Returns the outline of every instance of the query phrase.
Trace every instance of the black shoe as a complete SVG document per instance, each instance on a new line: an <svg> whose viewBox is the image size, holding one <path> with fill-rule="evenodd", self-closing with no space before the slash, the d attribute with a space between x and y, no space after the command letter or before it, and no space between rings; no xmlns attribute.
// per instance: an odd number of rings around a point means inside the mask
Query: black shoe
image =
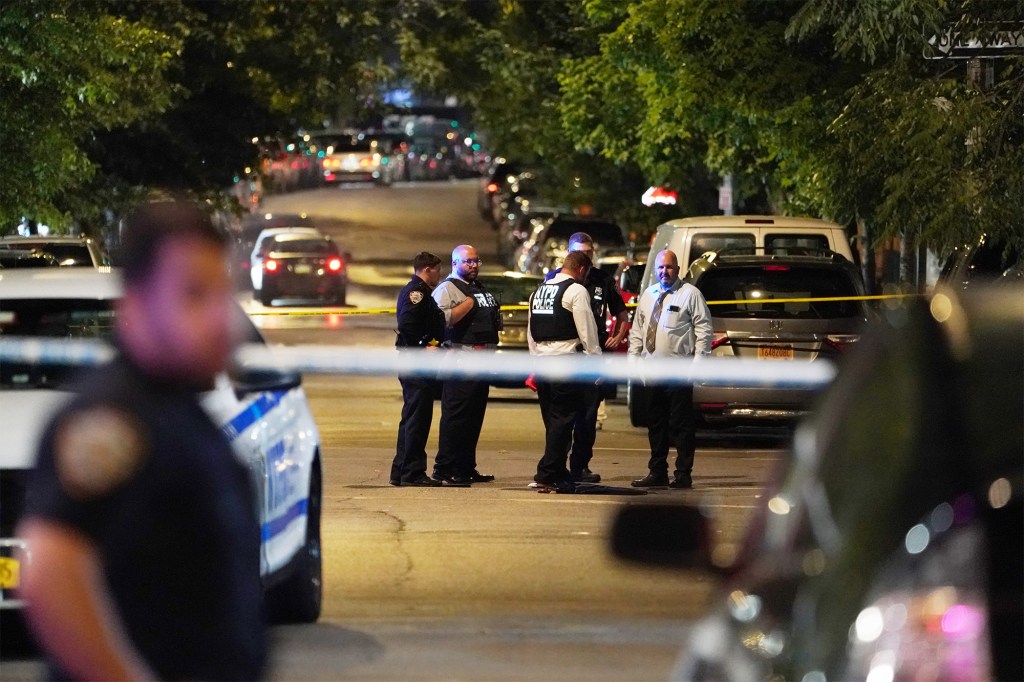
<svg viewBox="0 0 1024 682"><path fill-rule="evenodd" d="M683 476L677 476L669 483L669 487L673 489L691 489L693 486L691 475L685 475Z"/></svg>
<svg viewBox="0 0 1024 682"><path fill-rule="evenodd" d="M398 479L390 479L390 482L389 480L390 485L395 486L397 487L402 485L402 482Z"/></svg>
<svg viewBox="0 0 1024 682"><path fill-rule="evenodd" d="M495 480L495 476L482 474L475 469L466 476L471 483L482 483L491 482Z"/></svg>
<svg viewBox="0 0 1024 682"><path fill-rule="evenodd" d="M601 476L593 472L587 467L580 472L571 474L573 481L587 483L599 483L601 480Z"/></svg>
<svg viewBox="0 0 1024 682"><path fill-rule="evenodd" d="M441 480L435 480L429 477L424 473L410 480L402 481L401 485L405 486L426 487L438 487L442 485Z"/></svg>
<svg viewBox="0 0 1024 682"><path fill-rule="evenodd" d="M653 474L649 474L643 478L634 480L630 483L632 487L643 488L663 488L669 486L669 481L667 475L661 476L657 476Z"/></svg>
<svg viewBox="0 0 1024 682"><path fill-rule="evenodd" d="M466 487L472 483L472 479L470 477L459 474L450 474L438 473L434 472L433 479L446 485Z"/></svg>

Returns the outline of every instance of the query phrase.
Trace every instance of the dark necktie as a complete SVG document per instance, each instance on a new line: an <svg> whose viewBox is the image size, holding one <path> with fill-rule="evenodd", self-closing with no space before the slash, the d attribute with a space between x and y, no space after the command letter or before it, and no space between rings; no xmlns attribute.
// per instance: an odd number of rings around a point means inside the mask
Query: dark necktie
<svg viewBox="0 0 1024 682"><path fill-rule="evenodd" d="M658 326L665 298L671 291L671 289L666 291L662 291L653 307L646 331L645 344L645 348L649 354L653 354L655 347L655 343Z"/></svg>

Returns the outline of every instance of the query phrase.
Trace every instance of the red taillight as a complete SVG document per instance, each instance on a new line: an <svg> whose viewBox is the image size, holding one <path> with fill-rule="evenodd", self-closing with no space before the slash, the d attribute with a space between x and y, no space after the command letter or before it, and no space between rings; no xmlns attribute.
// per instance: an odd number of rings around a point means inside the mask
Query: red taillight
<svg viewBox="0 0 1024 682"><path fill-rule="evenodd" d="M497 192L499 188L499 186L495 183L489 183L486 187L487 192L492 194Z"/></svg>
<svg viewBox="0 0 1024 682"><path fill-rule="evenodd" d="M279 263L272 259L267 259L264 263L264 269L269 272L273 272L277 271L279 267Z"/></svg>
<svg viewBox="0 0 1024 682"><path fill-rule="evenodd" d="M827 336L824 340L825 345L836 351L842 352L849 349L860 340L860 336L853 334L836 334Z"/></svg>
<svg viewBox="0 0 1024 682"><path fill-rule="evenodd" d="M711 350L713 350L729 342L728 333L716 332L712 341Z"/></svg>
<svg viewBox="0 0 1024 682"><path fill-rule="evenodd" d="M763 266L763 271L787 271L790 269L789 266L777 265L767 265Z"/></svg>
<svg viewBox="0 0 1024 682"><path fill-rule="evenodd" d="M330 271L335 272L339 272L342 268L343 264L340 258L333 258L328 261L327 266Z"/></svg>

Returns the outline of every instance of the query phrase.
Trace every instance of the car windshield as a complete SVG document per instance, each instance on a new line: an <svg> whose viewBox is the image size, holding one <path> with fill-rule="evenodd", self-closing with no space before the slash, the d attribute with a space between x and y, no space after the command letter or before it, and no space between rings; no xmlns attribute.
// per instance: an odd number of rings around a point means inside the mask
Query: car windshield
<svg viewBox="0 0 1024 682"><path fill-rule="evenodd" d="M478 279L496 299L500 305L527 305L530 296L540 283L540 278L522 278L506 276L482 276Z"/></svg>
<svg viewBox="0 0 1024 682"><path fill-rule="evenodd" d="M792 299L855 297L860 293L850 276L843 270L775 264L715 267L707 271L697 280L696 285L709 303L713 317L777 317L812 319L827 318L852 318L864 316L863 304L858 301L801 301Z"/></svg>
<svg viewBox="0 0 1024 682"><path fill-rule="evenodd" d="M334 254L336 250L332 242L322 239L303 239L285 238L283 239L276 239L271 250L277 252L285 252L311 254Z"/></svg>

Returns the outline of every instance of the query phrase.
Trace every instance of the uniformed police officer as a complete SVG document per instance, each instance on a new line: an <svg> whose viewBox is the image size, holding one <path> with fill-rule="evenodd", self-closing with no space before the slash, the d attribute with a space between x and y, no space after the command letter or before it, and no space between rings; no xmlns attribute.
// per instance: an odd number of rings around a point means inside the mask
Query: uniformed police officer
<svg viewBox="0 0 1024 682"><path fill-rule="evenodd" d="M427 456L425 449L432 421L434 397L439 387L436 379L417 376L400 376L404 402L398 432L396 451L391 470L390 485L431 487L440 486L441 482L426 475ZM419 252L413 259L414 275L397 296L397 333L396 346L402 351L412 349L433 350L438 348L444 337L444 316L431 295L441 277L441 259L433 253Z"/></svg>
<svg viewBox="0 0 1024 682"><path fill-rule="evenodd" d="M452 273L433 291L433 297L444 314L446 323L445 345L453 352L487 352L496 349L501 323L499 304L477 279L481 261L475 247L461 244L452 251ZM442 397L442 412L439 428L439 446L433 473L435 479L456 485L494 481L494 476L479 473L476 463L476 450L486 410L489 388L487 381L448 379L443 382Z"/></svg>
<svg viewBox="0 0 1024 682"><path fill-rule="evenodd" d="M654 264L658 281L640 294L633 325L629 337L629 354L638 358L657 357L675 357L689 360L710 355L714 333L710 309L699 289L679 278L680 266L675 252L667 249L657 253ZM692 475L696 446L696 427L692 401L694 388L690 385L671 385L654 381L644 386L650 453L647 476L632 481L631 486L642 488L667 487L685 489L692 488ZM670 483L668 476L668 453L672 445L677 453L673 477Z"/></svg>
<svg viewBox="0 0 1024 682"><path fill-rule="evenodd" d="M600 354L599 336L588 293L582 283L592 263L589 256L579 250L567 254L559 273L538 287L530 299L527 340L531 354L541 356L566 355L581 352L591 355ZM545 434L544 454L538 463L534 483L563 492L571 492L575 488L573 479L566 465L574 424L588 404L586 394L591 387L581 382L540 380L536 382Z"/></svg>
<svg viewBox="0 0 1024 682"><path fill-rule="evenodd" d="M76 396L56 414L41 439L38 461L19 532L32 552L22 581L27 618L51 665L51 675L61 679L256 679L263 673L267 655L260 576L260 533L250 479L225 437L200 406L196 393L211 388L215 377L227 367L233 350L231 281L226 268L227 242L197 206L165 201L139 209L125 224L121 253L125 293L116 306L118 356L85 380Z"/></svg>
<svg viewBox="0 0 1024 682"><path fill-rule="evenodd" d="M603 352L611 352L622 343L628 331L628 312L612 276L600 268L591 265L582 283L590 296L591 306L598 332L600 347ZM600 475L591 471L589 466L593 456L593 448L596 438L598 412L602 401L607 394L604 385L587 386L584 397L585 409L581 411L574 425L569 467L574 480L595 483L601 480ZM586 232L577 232L569 237L568 252L578 251L588 255L592 261L595 256L594 240ZM613 321L613 329L609 333L605 321L610 316Z"/></svg>

